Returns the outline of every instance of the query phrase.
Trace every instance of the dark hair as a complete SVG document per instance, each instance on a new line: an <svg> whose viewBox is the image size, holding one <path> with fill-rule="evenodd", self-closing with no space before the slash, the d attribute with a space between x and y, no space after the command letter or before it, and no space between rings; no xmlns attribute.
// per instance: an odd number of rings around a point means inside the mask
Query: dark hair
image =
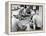
<svg viewBox="0 0 46 36"><path fill-rule="evenodd" d="M24 5L19 5L22 7L24 7Z"/></svg>
<svg viewBox="0 0 46 36"><path fill-rule="evenodd" d="M39 6L36 6L36 10L39 10Z"/></svg>

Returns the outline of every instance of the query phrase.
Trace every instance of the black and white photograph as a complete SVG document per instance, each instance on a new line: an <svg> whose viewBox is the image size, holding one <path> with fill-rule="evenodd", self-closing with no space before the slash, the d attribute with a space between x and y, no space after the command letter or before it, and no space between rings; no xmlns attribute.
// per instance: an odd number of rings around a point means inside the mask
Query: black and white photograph
<svg viewBox="0 0 46 36"><path fill-rule="evenodd" d="M18 4L11 4L11 25L12 23L11 28L11 32L17 32L22 31L20 32L25 31L35 31L39 30L37 31L43 30L43 6L41 5L30 5Z"/></svg>

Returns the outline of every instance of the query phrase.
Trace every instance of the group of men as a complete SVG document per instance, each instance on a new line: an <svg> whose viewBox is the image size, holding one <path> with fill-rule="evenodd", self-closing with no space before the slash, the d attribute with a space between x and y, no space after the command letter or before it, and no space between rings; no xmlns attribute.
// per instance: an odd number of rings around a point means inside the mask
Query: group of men
<svg viewBox="0 0 46 36"><path fill-rule="evenodd" d="M42 23L41 19L39 15L39 10L34 10L29 7L31 6L26 6L26 8L24 7L18 7L20 8L16 11L20 14L15 15L15 13L12 18L12 32L23 31L27 31L38 30L42 29L43 26Z"/></svg>

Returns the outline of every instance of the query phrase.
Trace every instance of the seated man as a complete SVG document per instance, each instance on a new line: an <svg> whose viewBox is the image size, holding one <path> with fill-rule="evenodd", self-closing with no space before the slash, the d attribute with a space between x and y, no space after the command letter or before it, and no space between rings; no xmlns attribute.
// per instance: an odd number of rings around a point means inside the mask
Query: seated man
<svg viewBox="0 0 46 36"><path fill-rule="evenodd" d="M37 29L38 30L42 28L42 23L41 19L39 15L39 11L38 13L36 9L36 12L33 16L32 21L33 19L34 30Z"/></svg>

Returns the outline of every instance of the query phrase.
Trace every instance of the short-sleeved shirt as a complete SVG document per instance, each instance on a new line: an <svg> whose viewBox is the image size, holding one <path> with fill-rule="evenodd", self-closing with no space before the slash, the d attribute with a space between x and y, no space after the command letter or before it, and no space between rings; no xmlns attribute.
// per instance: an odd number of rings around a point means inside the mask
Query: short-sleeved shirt
<svg viewBox="0 0 46 36"><path fill-rule="evenodd" d="M33 16L33 20L32 18L34 24L37 24L37 27L41 27L42 26L42 22L40 16L36 14L36 15Z"/></svg>

